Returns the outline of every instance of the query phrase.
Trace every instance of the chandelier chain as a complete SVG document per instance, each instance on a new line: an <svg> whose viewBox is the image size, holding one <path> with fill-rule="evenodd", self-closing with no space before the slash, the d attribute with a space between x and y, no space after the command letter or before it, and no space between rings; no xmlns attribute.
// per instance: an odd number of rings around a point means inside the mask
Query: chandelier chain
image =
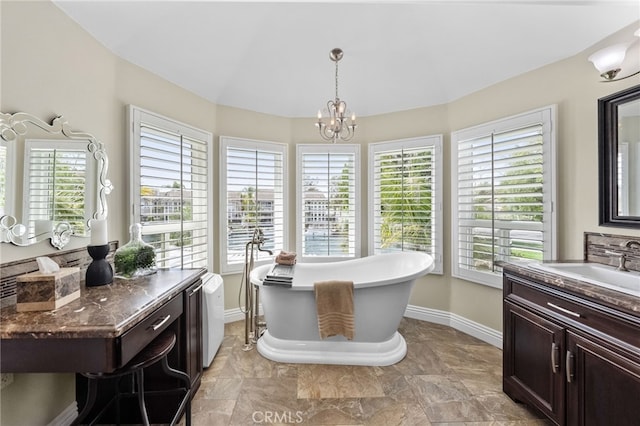
<svg viewBox="0 0 640 426"><path fill-rule="evenodd" d="M336 89L335 96L336 99L339 99L338 92L338 62L340 61L335 61L335 68L336 66L335 73L335 85Z"/></svg>

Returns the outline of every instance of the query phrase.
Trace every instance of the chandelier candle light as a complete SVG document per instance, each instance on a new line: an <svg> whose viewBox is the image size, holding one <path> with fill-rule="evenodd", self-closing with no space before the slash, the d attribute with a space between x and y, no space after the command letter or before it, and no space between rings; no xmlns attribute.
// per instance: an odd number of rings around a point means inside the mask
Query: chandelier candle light
<svg viewBox="0 0 640 426"><path fill-rule="evenodd" d="M349 117L350 111L347 110L346 102L340 99L338 95L338 62L343 58L343 51L339 48L334 48L330 53L330 59L335 62L335 99L327 101L327 107L325 111L328 115L327 119L328 123L323 120L322 110L318 110L318 120L315 124L318 128L321 137L325 140L335 143L337 140L348 141L354 136L356 127L355 118L355 114L351 114L350 120Z"/></svg>

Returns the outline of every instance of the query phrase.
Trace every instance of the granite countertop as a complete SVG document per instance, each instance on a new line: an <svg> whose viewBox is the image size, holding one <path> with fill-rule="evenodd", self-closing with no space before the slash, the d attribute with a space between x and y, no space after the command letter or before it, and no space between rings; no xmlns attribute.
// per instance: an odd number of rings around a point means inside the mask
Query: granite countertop
<svg viewBox="0 0 640 426"><path fill-rule="evenodd" d="M511 271L519 274L545 283L551 286L564 290L573 294L583 296L589 299L623 311L635 316L640 316L640 297L638 297L582 281L558 274L556 274L537 269L527 262L502 262L501 265L505 271ZM577 263L585 263L582 261L574 261ZM558 263L556 262L544 262L547 263ZM566 260L561 263L568 263Z"/></svg>
<svg viewBox="0 0 640 426"><path fill-rule="evenodd" d="M159 271L152 275L129 280L115 278L112 284L95 287L87 287L81 284L81 296L68 304L52 311L17 312L15 306L4 307L0 312L0 339L38 338L112 338L120 335L135 325L187 287L205 273L205 269L193 269L187 270L169 269Z"/></svg>

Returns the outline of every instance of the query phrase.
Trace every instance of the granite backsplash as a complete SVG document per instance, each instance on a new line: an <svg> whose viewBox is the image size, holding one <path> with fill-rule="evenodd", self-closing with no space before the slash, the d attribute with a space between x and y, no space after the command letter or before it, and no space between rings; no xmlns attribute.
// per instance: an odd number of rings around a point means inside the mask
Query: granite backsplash
<svg viewBox="0 0 640 426"><path fill-rule="evenodd" d="M611 254L611 252L625 256L627 269L636 271L640 271L640 248L636 246L632 247L626 247L627 241L636 241L640 243L640 237L585 232L584 237L584 261L598 263L618 267L619 257Z"/></svg>
<svg viewBox="0 0 640 426"><path fill-rule="evenodd" d="M35 257L10 262L4 263L0 265L0 307L11 306L16 304L16 277L28 273L39 270ZM85 247L66 251L51 253L47 255L61 267L80 267L80 278L83 282L86 271L86 269L92 260ZM118 241L109 242L109 253L106 259L113 265L113 258L115 251L118 247Z"/></svg>

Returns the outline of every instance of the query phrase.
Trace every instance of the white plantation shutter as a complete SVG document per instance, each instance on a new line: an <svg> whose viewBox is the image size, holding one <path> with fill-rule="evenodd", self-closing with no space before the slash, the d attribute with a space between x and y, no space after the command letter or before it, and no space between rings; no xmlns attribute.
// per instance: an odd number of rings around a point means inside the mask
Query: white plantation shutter
<svg viewBox="0 0 640 426"><path fill-rule="evenodd" d="M12 152L7 142L0 138L0 217L9 214L15 214L12 207L12 201L14 190L7 191L8 188L16 188L12 182L12 165L14 160L12 157Z"/></svg>
<svg viewBox="0 0 640 426"><path fill-rule="evenodd" d="M221 215L222 227L221 232L225 237L222 249L222 259L223 271L239 271L244 264L246 244L251 240L255 228L259 228L264 232L265 243L262 247L276 253L284 248L286 232L285 228L287 207L285 194L286 160L286 144L221 137L221 167L223 171L221 190L221 206L225 206L226 214ZM254 257L259 261L273 259L267 252L257 252Z"/></svg>
<svg viewBox="0 0 640 426"><path fill-rule="evenodd" d="M209 187L211 133L153 114L132 107L132 117L134 136L132 147L133 171L133 188L134 221L142 225L143 239L154 247L158 267L205 268L210 266L212 235L210 228Z"/></svg>
<svg viewBox="0 0 640 426"><path fill-rule="evenodd" d="M359 153L359 145L302 145L297 145L298 166L297 171L297 250L302 257L311 260L334 258L352 258L360 256L360 233L358 219L360 214Z"/></svg>
<svg viewBox="0 0 640 426"><path fill-rule="evenodd" d="M435 272L442 272L442 155L441 151L442 135L370 144L369 151L370 178L369 191L370 208L369 213L369 234L370 254L376 254L395 251L416 251L425 252L433 256L436 265Z"/></svg>
<svg viewBox="0 0 640 426"><path fill-rule="evenodd" d="M617 169L616 183L617 181L617 198L618 202L617 215L629 215L629 201L633 199L631 190L637 190L637 188L632 189L630 183L631 181L630 176L633 172L630 168L629 154L630 150L629 142L619 141L617 145L618 149L616 171Z"/></svg>
<svg viewBox="0 0 640 426"><path fill-rule="evenodd" d="M553 259L555 255L553 206L555 194L554 183L554 148L551 121L554 108L548 108L476 128L456 132L452 135L453 167L452 183L455 193L453 213L454 238L453 243L454 275L499 287L502 269L496 261L530 260L539 261Z"/></svg>
<svg viewBox="0 0 640 426"><path fill-rule="evenodd" d="M86 235L86 225L95 206L91 204L91 195L96 191L91 191L96 182L91 177L95 175L94 162L86 158L91 154L87 151L85 143L39 140L27 140L25 146L25 175L24 188L25 194L23 207L28 221L29 233L34 235L37 221L65 222L69 223L75 235L81 236Z"/></svg>

